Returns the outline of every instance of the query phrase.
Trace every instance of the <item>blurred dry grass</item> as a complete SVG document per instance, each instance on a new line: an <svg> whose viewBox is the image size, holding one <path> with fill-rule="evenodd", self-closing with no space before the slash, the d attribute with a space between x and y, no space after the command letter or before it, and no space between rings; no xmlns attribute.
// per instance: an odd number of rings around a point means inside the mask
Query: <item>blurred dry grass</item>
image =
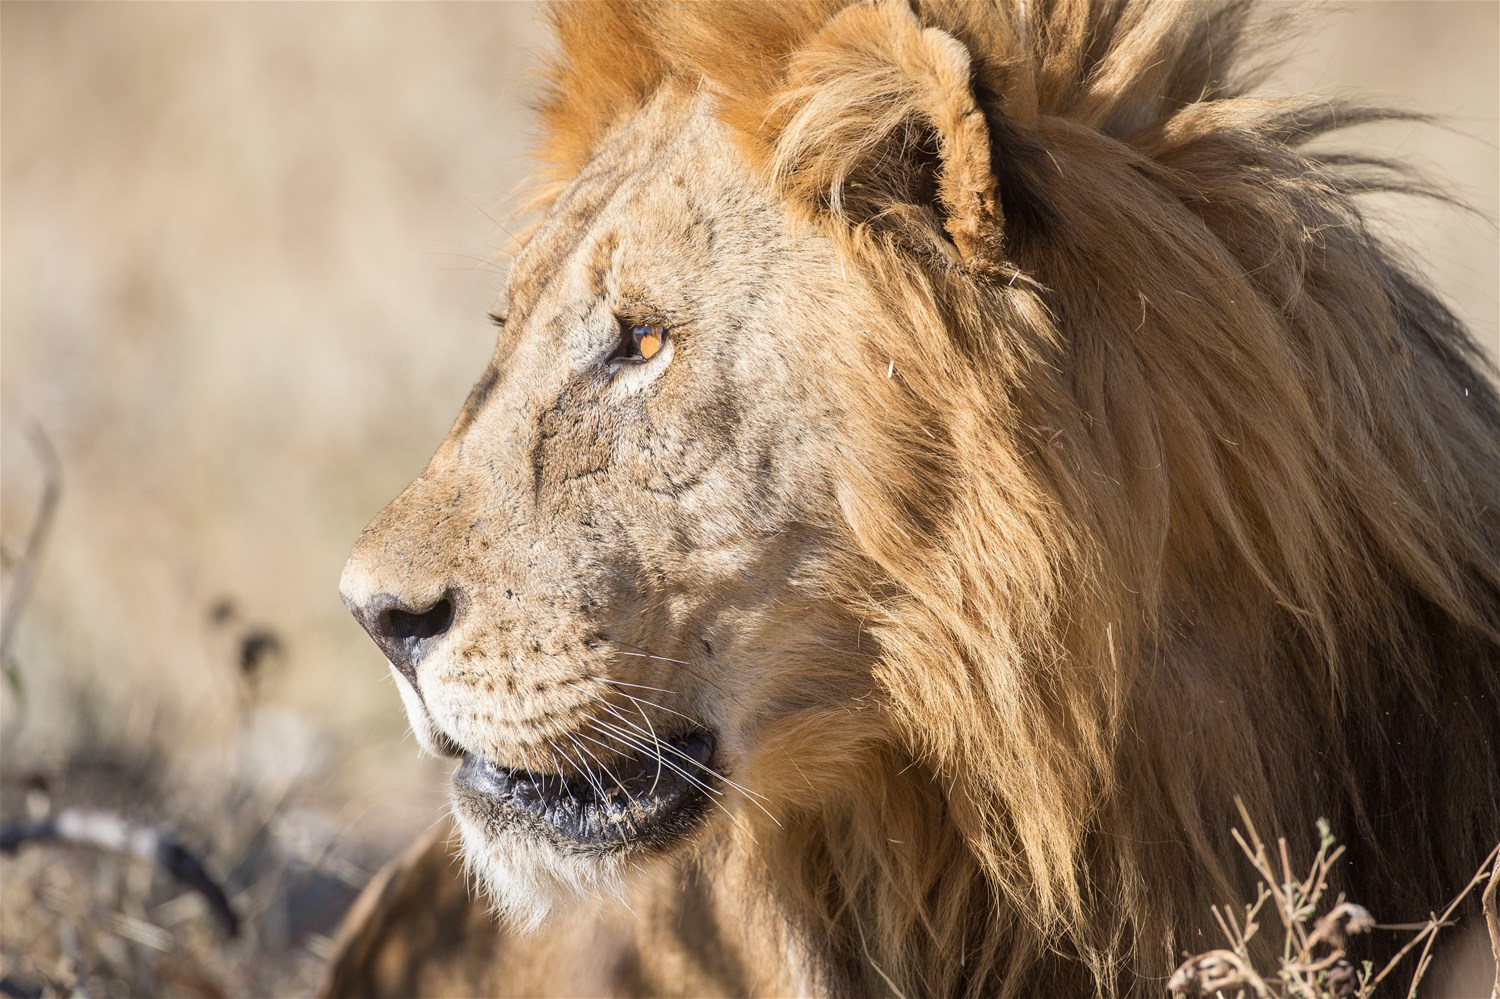
<svg viewBox="0 0 1500 999"><path fill-rule="evenodd" d="M543 40L530 6L4 5L3 12L3 350L2 541L13 563L35 515L40 474L24 433L32 421L46 428L62 459L63 497L14 652L23 688L3 690L3 807L14 818L25 784L46 781L54 804L109 804L179 828L250 914L246 939L273 952L260 958L242 943L220 956L191 896L164 915L154 906L181 891L141 863L69 854L77 864L48 864L58 851L40 846L4 864L4 957L54 975L72 937L96 991L150 991L151 944L96 930L108 912L166 928L200 958L193 972L231 993L292 994L310 986L303 929L327 933L338 911L301 928L297 877L358 881L438 814L443 769L418 761L379 655L347 617L336 595L337 573L359 527L419 469L490 351L492 332L483 316L500 284L488 261L499 238L487 215L519 180L527 111L515 88ZM249 678L240 669L246 641L260 634L278 644Z"/></svg>
<svg viewBox="0 0 1500 999"><path fill-rule="evenodd" d="M444 768L418 760L378 653L346 616L334 590L344 555L363 522L420 469L489 353L491 332L482 314L501 287L498 218L526 169L525 75L545 41L530 4L99 5L5 3L0 9L0 533L7 591L36 510L42 477L25 429L44 426L62 459L63 496L10 666L21 680L0 690L0 813L78 803L116 807L175 828L204 855L250 917L243 942L223 944L196 901L142 863L40 847L3 862L0 945L5 973L66 982L81 975L95 992L293 994L315 980L320 945L349 890L437 813ZM1380 203L1398 235L1493 353L1500 354L1497 326L1497 4L1362 3L1314 25L1272 86L1372 95L1443 116L1446 128L1388 124L1349 137L1421 164L1482 217L1409 200ZM266 654L242 670L248 640Z"/></svg>

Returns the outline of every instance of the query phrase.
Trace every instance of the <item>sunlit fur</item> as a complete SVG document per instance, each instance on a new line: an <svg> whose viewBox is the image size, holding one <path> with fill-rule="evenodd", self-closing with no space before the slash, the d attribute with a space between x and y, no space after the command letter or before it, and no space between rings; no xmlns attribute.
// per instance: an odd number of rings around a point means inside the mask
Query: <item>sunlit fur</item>
<svg viewBox="0 0 1500 999"><path fill-rule="evenodd" d="M882 710L845 718L846 742L905 747L864 756L837 799L808 802L817 820L746 846L768 879L812 917L832 959L861 967L862 987L917 995L1035 993L1085 982L1109 992L1134 974L1163 976L1214 903L1241 897L1232 800L1297 844L1322 814L1353 844L1348 888L1388 920L1414 919L1447 895L1500 831L1500 410L1466 331L1369 230L1354 196L1408 182L1380 164L1308 151L1307 140L1380 113L1321 100L1246 97L1235 56L1265 42L1243 3L1031 2L888 5L598 2L552 9L562 45L543 107L554 191L584 165L605 132L662 86L710 92L751 160L874 288L866 329L839 332L862 403L834 474L856 548L841 592L878 642ZM811 724L778 747L789 763L826 759L827 728ZM939 776L936 787L902 780L908 750Z"/></svg>

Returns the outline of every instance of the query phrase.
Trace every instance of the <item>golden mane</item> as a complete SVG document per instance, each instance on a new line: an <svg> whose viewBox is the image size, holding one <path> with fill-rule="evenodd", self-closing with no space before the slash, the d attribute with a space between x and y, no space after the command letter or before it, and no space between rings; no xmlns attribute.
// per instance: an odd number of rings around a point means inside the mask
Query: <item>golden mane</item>
<svg viewBox="0 0 1500 999"><path fill-rule="evenodd" d="M868 374L855 410L863 431L834 470L857 554L848 567L848 593L878 644L885 709L863 738L884 745L840 800L766 848L765 871L818 922L832 952L871 969L870 986L926 995L1120 987L1134 976L1164 976L1213 903L1238 898L1243 882L1228 835L1237 795L1260 824L1299 837L1323 814L1353 847L1349 889L1385 919L1411 919L1461 883L1500 829L1500 408L1467 332L1370 232L1354 196L1409 182L1379 163L1307 151L1309 139L1385 113L1314 100L1249 97L1235 54L1263 36L1247 5L1147 0L897 4L597 2L551 8L561 47L542 105L551 199L613 127L663 87L709 92L748 156L809 224L820 225L881 296L852 366ZM931 789L895 779L914 756L934 775ZM950 242L926 237L936 217ZM788 733L788 753L814 735Z"/></svg>

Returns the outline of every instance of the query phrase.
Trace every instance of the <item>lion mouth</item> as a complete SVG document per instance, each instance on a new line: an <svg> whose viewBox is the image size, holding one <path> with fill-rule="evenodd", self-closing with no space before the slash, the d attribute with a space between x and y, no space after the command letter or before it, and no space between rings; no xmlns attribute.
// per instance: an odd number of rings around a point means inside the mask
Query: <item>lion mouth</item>
<svg viewBox="0 0 1500 999"><path fill-rule="evenodd" d="M711 803L717 773L710 765L717 741L705 730L695 730L661 742L654 748L573 774L543 773L503 766L467 755L452 777L456 803L479 819L506 825L525 823L549 838L573 846L609 852L633 847L662 848L689 832Z"/></svg>

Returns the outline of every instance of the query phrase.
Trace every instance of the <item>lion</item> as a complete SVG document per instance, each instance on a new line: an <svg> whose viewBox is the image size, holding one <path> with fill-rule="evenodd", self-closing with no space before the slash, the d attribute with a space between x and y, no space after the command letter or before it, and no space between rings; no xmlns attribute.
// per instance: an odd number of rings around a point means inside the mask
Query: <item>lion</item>
<svg viewBox="0 0 1500 999"><path fill-rule="evenodd" d="M1157 995L1182 953L1215 945L1209 906L1249 897L1250 872L1231 837L1238 806L1308 857L1320 816L1351 850L1341 889L1389 922L1420 918L1465 882L1500 831L1500 405L1469 333L1365 223L1356 196L1413 183L1384 164L1308 148L1311 139L1384 113L1312 99L1255 97L1236 57L1269 30L1248 5L1135 1L594 3L551 8L560 47L543 100L541 219L517 247L492 359L426 469L361 534L340 582L343 599L387 656L418 742L454 761L452 819L475 900L441 829L384 875L353 914L325 989L329 994Z"/></svg>

